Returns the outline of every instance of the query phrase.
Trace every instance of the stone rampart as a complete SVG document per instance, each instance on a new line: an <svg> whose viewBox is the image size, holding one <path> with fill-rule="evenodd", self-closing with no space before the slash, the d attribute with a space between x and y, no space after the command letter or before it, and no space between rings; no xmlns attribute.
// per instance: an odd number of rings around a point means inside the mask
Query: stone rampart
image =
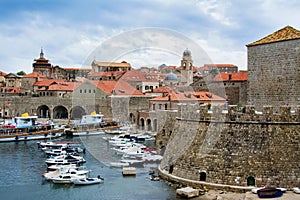
<svg viewBox="0 0 300 200"><path fill-rule="evenodd" d="M236 106L228 106L228 112L224 112L221 107L214 107L211 112L207 110L207 106L187 105L181 104L179 108L175 119L173 113L166 117L165 124L169 124L173 127L162 126L165 132L172 131L171 136L161 143L167 144L164 156L160 166L162 170L168 171L170 175L196 181L203 181L211 183L238 186L263 186L269 184L277 186L290 188L300 186L300 106L297 106L295 110L291 111L291 107L287 106L280 107L279 112L273 112L274 108L270 106L265 106L262 112L256 112L253 106L247 106L243 109L240 109ZM157 138L161 139L162 130L160 127Z"/></svg>

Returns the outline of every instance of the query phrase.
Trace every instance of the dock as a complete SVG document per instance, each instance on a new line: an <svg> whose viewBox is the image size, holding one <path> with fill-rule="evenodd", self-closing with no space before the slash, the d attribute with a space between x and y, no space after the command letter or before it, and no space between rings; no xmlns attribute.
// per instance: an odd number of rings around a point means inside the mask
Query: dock
<svg viewBox="0 0 300 200"><path fill-rule="evenodd" d="M136 174L136 168L134 167L123 167L122 174L124 176L135 176Z"/></svg>

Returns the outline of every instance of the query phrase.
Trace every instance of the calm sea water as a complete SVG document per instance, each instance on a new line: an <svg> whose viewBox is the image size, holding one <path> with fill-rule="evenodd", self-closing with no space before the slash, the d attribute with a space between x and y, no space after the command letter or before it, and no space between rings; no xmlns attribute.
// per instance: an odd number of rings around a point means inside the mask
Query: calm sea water
<svg viewBox="0 0 300 200"><path fill-rule="evenodd" d="M93 171L89 175L93 177L100 175L105 179L104 182L105 183L85 186L75 186L71 184L67 185L54 184L43 180L42 175L46 169L44 152L37 148L36 141L31 141L15 143L0 143L0 151L1 155L0 166L0 198L5 200L12 199L22 199L39 200L43 199L56 200L61 200L66 199L70 200L77 199L87 199L91 200L96 199L111 200L126 199L139 200L143 199L147 200L166 199L176 199L175 189L169 187L166 183L158 181L153 181L149 180L149 173L150 167L154 167L158 164L146 165L142 168L137 168L137 175L134 177L122 177L121 169L109 168L108 163L114 161L118 161L120 157L115 154L110 148L109 144L101 138L103 136L90 136L71 139L62 139L60 140L79 141L87 150L84 156L87 162L85 166Z"/></svg>

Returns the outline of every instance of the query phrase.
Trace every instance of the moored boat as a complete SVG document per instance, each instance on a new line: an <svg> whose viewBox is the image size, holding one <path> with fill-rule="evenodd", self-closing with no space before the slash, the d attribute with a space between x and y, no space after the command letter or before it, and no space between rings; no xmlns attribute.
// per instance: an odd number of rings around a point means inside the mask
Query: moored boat
<svg viewBox="0 0 300 200"><path fill-rule="evenodd" d="M76 185L85 185L98 184L103 182L105 180L101 177L99 176L96 178L90 178L90 177L82 179L73 179L72 182Z"/></svg>
<svg viewBox="0 0 300 200"><path fill-rule="evenodd" d="M83 115L81 119L77 121L70 125L70 128L66 129L65 130L65 135L68 136L87 136L100 135L105 133L104 130L112 128L119 127L117 122L116 122L112 120L105 120L103 114L98 114L95 112L93 112L89 115Z"/></svg>
<svg viewBox="0 0 300 200"><path fill-rule="evenodd" d="M15 142L33 140L41 140L57 138L62 136L64 132L64 129L59 127L55 127L53 123L52 122L42 123L37 122L38 117L36 116L29 116L28 113L24 113L21 117L15 117L10 120L6 121L2 126L0 130L0 142Z"/></svg>
<svg viewBox="0 0 300 200"><path fill-rule="evenodd" d="M281 197L283 194L282 190L278 188L272 187L267 187L257 190L258 197L261 198L274 198Z"/></svg>
<svg viewBox="0 0 300 200"><path fill-rule="evenodd" d="M51 179L53 183L63 184L67 183L71 183L74 181L72 180L79 179L85 179L86 177L86 175L77 175L63 174L65 175L60 175L57 177Z"/></svg>

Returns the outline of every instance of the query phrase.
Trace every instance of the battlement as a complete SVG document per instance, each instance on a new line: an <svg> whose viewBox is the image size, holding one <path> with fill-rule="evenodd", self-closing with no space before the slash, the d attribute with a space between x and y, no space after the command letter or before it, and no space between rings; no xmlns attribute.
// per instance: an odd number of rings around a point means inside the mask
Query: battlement
<svg viewBox="0 0 300 200"><path fill-rule="evenodd" d="M297 106L295 110L291 110L291 106L280 106L279 112L275 112L273 106L264 106L262 112L255 111L255 107L253 106L238 107L237 105L230 105L225 111L224 106L214 106L209 110L207 105L187 104L178 104L178 118L193 120L198 120L202 121L204 120L211 121L215 120L216 121L223 121L230 122L228 121L243 122L255 122L278 123L289 123L300 122L300 105Z"/></svg>

